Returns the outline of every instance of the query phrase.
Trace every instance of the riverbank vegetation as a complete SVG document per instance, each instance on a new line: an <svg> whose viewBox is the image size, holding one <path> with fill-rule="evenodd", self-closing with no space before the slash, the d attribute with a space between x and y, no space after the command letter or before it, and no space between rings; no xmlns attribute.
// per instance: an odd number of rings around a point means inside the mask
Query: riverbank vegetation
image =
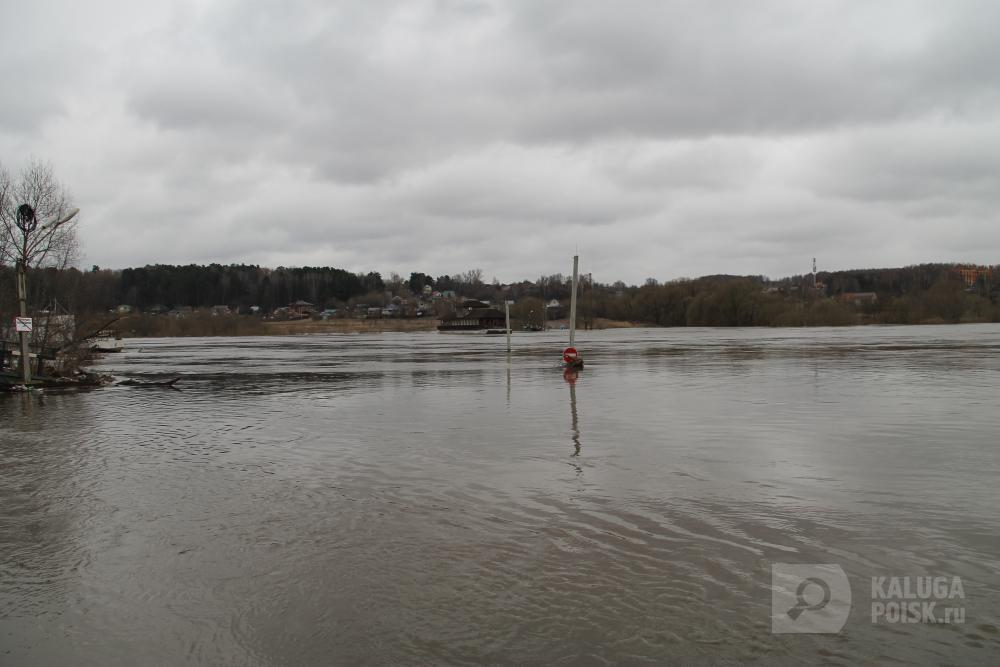
<svg viewBox="0 0 1000 667"><path fill-rule="evenodd" d="M850 291L829 284L813 289L811 276L773 284L760 278L720 277L646 285L612 294L595 293L593 306L583 299L583 317L591 310L614 319L638 320L662 326L839 326L863 324L922 324L976 322L1000 322L996 291L986 292L985 285L969 285L945 271L933 271L939 275L924 282L909 283L905 287L886 280L884 274L895 271L858 273L865 279L843 275L829 276L839 282L862 286Z"/></svg>
<svg viewBox="0 0 1000 667"><path fill-rule="evenodd" d="M500 304L509 299L514 326L565 319L570 289L568 278L559 274L508 284L483 281L481 271L438 277L416 272L406 279L394 274L384 279L378 272L356 273L329 267L268 269L250 265L157 266L120 270L45 267L29 272L30 301L84 315L77 320L93 322L116 312L122 318L115 326L129 336L261 335L311 331L403 331L432 329L438 317L462 306L463 300L474 299ZM928 264L901 268L823 272L772 280L762 276L711 276L660 283L651 279L639 286L582 279L580 288L579 325L598 327L631 323L658 326L838 326L862 324L914 324L1000 321L998 269L947 264ZM13 275L7 267L0 270L0 299L5 312L12 309ZM288 304L298 301L309 306L303 312L289 313Z"/></svg>

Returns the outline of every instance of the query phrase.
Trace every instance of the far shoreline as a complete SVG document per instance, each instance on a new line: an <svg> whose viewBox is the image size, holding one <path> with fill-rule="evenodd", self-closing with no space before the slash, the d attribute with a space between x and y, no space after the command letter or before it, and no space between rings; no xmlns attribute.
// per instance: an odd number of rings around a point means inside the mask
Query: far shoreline
<svg viewBox="0 0 1000 667"><path fill-rule="evenodd" d="M161 338L293 336L300 335L402 333L437 332L437 319L341 319L319 320L263 321L253 318L252 325L206 330L196 327L181 332L149 331L145 333L129 328L126 320L121 328L122 337L128 339ZM844 325L809 325L786 327L754 326L744 327L670 327L653 323L633 322L597 318L591 326L580 326L578 330L643 329L678 329L697 328L730 329L748 328L757 329L804 329L894 326L904 327L973 324L992 324L986 321L948 322L937 319L911 324L873 322ZM549 321L548 332L568 329L568 319ZM522 331L518 324L512 323L512 334L535 333ZM482 333L481 330L457 333ZM246 325L249 318L240 318Z"/></svg>
<svg viewBox="0 0 1000 667"><path fill-rule="evenodd" d="M122 337L131 339L154 338L217 337L285 336L296 335L436 332L439 321L434 318L353 319L343 318L323 320L262 321L256 318L238 317L239 325L216 327L209 325L222 322L210 320L183 330L157 331L158 327L133 327L127 318L118 324ZM597 317L592 326L579 328L600 330L627 328L663 328L654 324L634 323ZM550 331L568 327L568 320L552 320L549 324ZM512 322L512 333L522 333L518 323ZM234 320L238 318L228 317L219 320Z"/></svg>

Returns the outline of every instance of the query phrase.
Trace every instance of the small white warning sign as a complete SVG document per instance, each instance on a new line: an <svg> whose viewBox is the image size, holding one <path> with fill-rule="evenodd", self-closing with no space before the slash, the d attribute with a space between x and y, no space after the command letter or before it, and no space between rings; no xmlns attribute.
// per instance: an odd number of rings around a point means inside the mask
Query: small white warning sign
<svg viewBox="0 0 1000 667"><path fill-rule="evenodd" d="M33 322L32 318L15 317L15 331L18 333L31 333L33 330Z"/></svg>

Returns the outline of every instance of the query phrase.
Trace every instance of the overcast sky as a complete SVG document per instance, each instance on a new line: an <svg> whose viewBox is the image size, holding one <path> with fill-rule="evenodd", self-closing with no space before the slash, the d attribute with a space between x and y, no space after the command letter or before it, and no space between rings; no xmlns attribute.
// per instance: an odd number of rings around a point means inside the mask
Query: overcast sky
<svg viewBox="0 0 1000 667"><path fill-rule="evenodd" d="M597 280L634 282L718 273L782 275L807 272L813 256L827 269L899 265L930 261L1000 262L1000 4L994 0L808 1L537 0L136 2L35 0L3 3L0 12L0 161L14 171L31 155L50 161L79 204L84 263L116 268L154 263L246 262L267 265L334 265L358 271L452 273L476 268L505 281L570 270L573 251Z"/></svg>

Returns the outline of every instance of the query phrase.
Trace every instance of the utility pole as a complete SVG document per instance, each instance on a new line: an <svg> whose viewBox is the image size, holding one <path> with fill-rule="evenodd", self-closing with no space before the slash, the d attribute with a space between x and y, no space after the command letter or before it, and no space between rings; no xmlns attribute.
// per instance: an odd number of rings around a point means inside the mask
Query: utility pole
<svg viewBox="0 0 1000 667"><path fill-rule="evenodd" d="M573 262L573 270L571 298L570 317L570 347L574 347L575 343L577 304L578 263L578 255L574 255Z"/></svg>
<svg viewBox="0 0 1000 667"><path fill-rule="evenodd" d="M16 223L22 234L22 242L20 252L16 267L16 277L19 307L19 320L28 318L27 307L27 299L26 276L28 268L29 253L34 250L29 242L31 234L39 228L34 208L27 204L23 204L17 208ZM21 364L22 380L26 387L31 385L31 370L29 340L29 333L25 327L20 327ZM40 232L50 232L71 219L78 213L80 209L73 209L66 214L58 216L49 221L41 227Z"/></svg>
<svg viewBox="0 0 1000 667"><path fill-rule="evenodd" d="M19 314L21 318L27 318L26 267L28 248L29 236L37 227L37 221L34 209L26 203L17 208L17 226L22 230L22 243L21 254L16 267L16 276L19 305ZM31 385L31 373L30 354L28 334L22 327L19 333L20 341L22 381L26 387Z"/></svg>
<svg viewBox="0 0 1000 667"><path fill-rule="evenodd" d="M511 339L510 316L509 308L510 304L510 300L505 300L505 313L506 335L507 350L508 354L511 352Z"/></svg>
<svg viewBox="0 0 1000 667"><path fill-rule="evenodd" d="M19 303L19 314L22 319L27 317L26 294L26 271L23 261L18 261L16 271L17 290ZM20 340L21 360L22 380L25 386L29 386L31 381L31 372L29 356L30 352L29 345L28 333L22 330L19 334Z"/></svg>
<svg viewBox="0 0 1000 667"><path fill-rule="evenodd" d="M594 312L594 286L592 276L592 272L588 272L588 297L589 304L587 316L587 330L593 330L594 322L595 317Z"/></svg>

